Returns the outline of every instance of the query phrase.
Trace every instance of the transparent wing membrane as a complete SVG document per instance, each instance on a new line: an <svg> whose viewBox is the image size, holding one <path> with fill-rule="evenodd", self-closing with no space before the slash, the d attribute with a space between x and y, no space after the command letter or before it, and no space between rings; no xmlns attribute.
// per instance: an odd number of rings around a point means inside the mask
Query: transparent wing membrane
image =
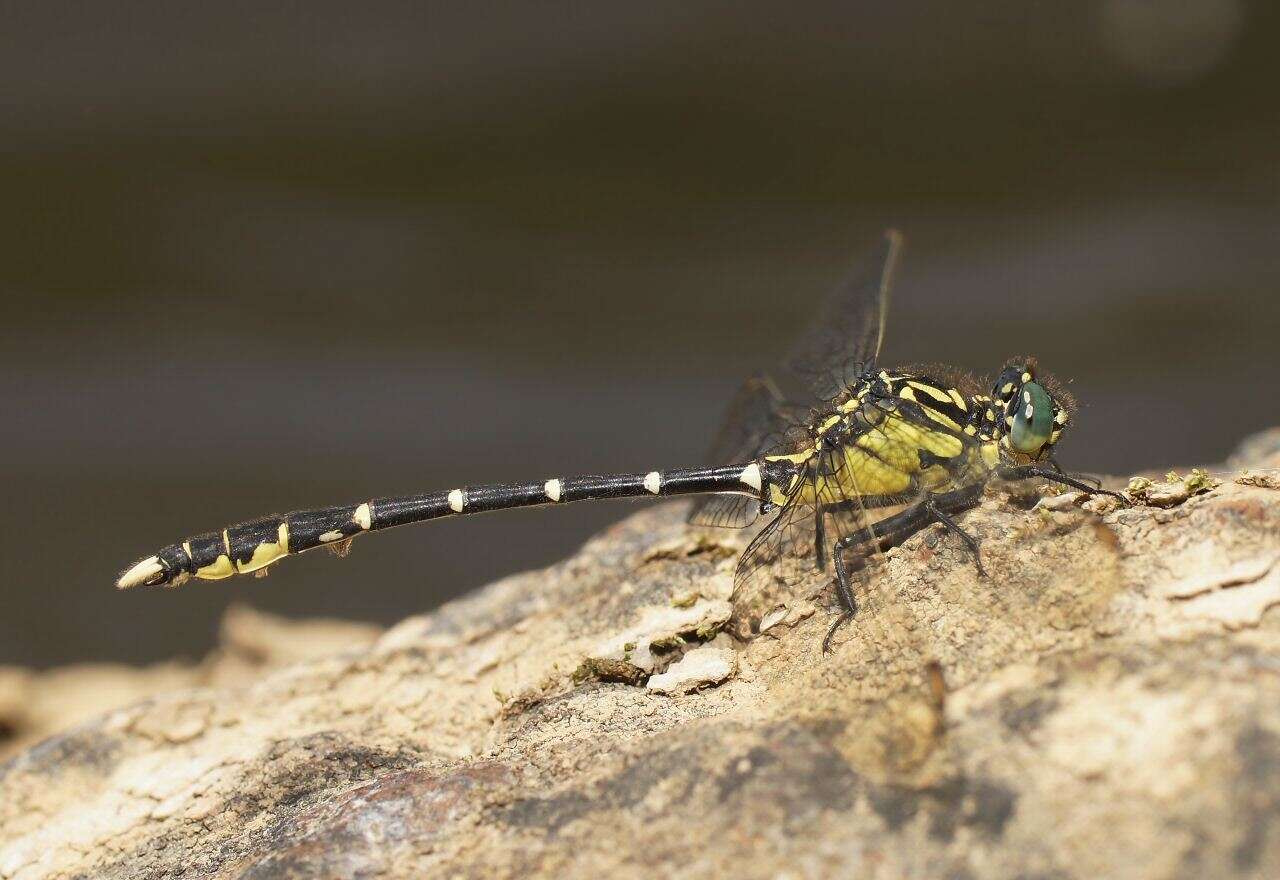
<svg viewBox="0 0 1280 880"><path fill-rule="evenodd" d="M829 401L857 379L858 371L876 360L883 340L889 291L902 246L902 235L890 229L873 252L860 263L834 294L778 372L785 377L795 376L814 398L805 404L788 401L773 378L760 374L745 382L727 408L721 428L709 452L708 461L718 463L751 460L769 452L796 448L808 436L807 426L813 415L812 403ZM758 503L735 496L711 496L695 502L687 521L694 526L738 528L751 524L758 515Z"/></svg>
<svg viewBox="0 0 1280 880"><path fill-rule="evenodd" d="M803 491L796 491L770 522L755 536L741 556L736 569L733 599L735 617L739 622L739 634L745 636L759 631L761 621L771 612L794 598L795 588L804 580L815 577L813 558L816 532L815 506L811 501L805 499Z"/></svg>
<svg viewBox="0 0 1280 880"><path fill-rule="evenodd" d="M721 427L708 452L708 461L718 463L750 459L765 451L767 437L784 432L798 421L787 410L787 404L781 392L768 376L758 375L750 378L741 386L726 408Z"/></svg>
<svg viewBox="0 0 1280 880"><path fill-rule="evenodd" d="M759 515L760 502L755 496L723 494L706 496L697 500L687 520L690 525L717 528L742 528L754 522Z"/></svg>
<svg viewBox="0 0 1280 880"><path fill-rule="evenodd" d="M800 437L807 436L806 424L811 411L787 404L774 383L767 376L755 376L744 383L728 407L720 430L708 454L708 462L725 463L752 460L771 450L794 447ZM690 525L723 528L740 528L751 524L759 516L759 500L753 497L738 495L710 495L696 500L687 520Z"/></svg>
<svg viewBox="0 0 1280 880"><path fill-rule="evenodd" d="M817 400L826 401L835 397L854 381L862 369L878 361L887 319L889 297L903 245L902 234L890 229L872 253L857 264L854 270L828 300L814 321L798 340L785 364L788 370L800 377Z"/></svg>
<svg viewBox="0 0 1280 880"><path fill-rule="evenodd" d="M825 441L806 465L807 471L775 519L760 532L742 556L736 573L734 600L740 631L757 631L761 620L787 602L805 595L796 589L807 579L835 614L845 611L835 603L835 553L843 555L855 606L873 609L897 603L871 576L889 546L898 544L928 523L919 506L929 494L941 496L981 488L983 473L963 465L977 444L958 429L950 432L909 400L867 398L848 418L849 433L838 442ZM922 468L923 456L933 456L951 464Z"/></svg>

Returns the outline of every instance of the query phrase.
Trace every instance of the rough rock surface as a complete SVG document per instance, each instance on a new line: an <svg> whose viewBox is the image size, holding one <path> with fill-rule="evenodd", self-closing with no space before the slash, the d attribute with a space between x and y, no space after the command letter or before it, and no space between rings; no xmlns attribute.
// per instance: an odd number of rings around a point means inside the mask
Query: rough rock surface
<svg viewBox="0 0 1280 880"><path fill-rule="evenodd" d="M254 682L266 671L308 659L327 656L339 650L370 647L382 632L381 628L371 624L329 619L290 620L245 607L232 605L221 622L218 647L199 663L173 661L142 668L113 664L78 664L42 672L0 665L0 761L38 741L115 708L158 694L194 687L233 687Z"/></svg>
<svg viewBox="0 0 1280 880"><path fill-rule="evenodd" d="M600 535L563 564L506 579L427 616L408 619L371 644L262 671L249 682L169 692L114 711L53 737L0 765L0 879L609 876L1073 878L1280 877L1280 556L1280 490L1274 450L1167 507L991 493L964 522L984 542L985 580L953 537L930 528L888 554L863 589L861 611L824 658L819 645L830 619L827 582L816 574L757 621L742 620L727 601L741 533L688 530L680 503L650 508Z"/></svg>

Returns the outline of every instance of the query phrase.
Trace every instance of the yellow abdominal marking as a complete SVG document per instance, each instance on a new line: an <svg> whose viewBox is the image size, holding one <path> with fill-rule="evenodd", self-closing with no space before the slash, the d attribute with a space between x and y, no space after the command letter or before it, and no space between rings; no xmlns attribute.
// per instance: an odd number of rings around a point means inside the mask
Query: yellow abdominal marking
<svg viewBox="0 0 1280 880"><path fill-rule="evenodd" d="M278 529L278 542L265 541L256 546L250 559L246 562L236 562L239 573L248 573L264 567L289 553L288 542L289 538L287 524L282 522Z"/></svg>
<svg viewBox="0 0 1280 880"><path fill-rule="evenodd" d="M788 454L766 455L766 459L772 461L786 461L798 465L802 465L809 461L815 454L815 449L812 447L808 447L798 452Z"/></svg>
<svg viewBox="0 0 1280 880"><path fill-rule="evenodd" d="M831 415L820 425L818 427L817 431L820 435L825 433L835 426L840 423L841 419L840 415Z"/></svg>
<svg viewBox="0 0 1280 880"><path fill-rule="evenodd" d="M214 563L198 569L195 573L195 577L203 579L214 580L230 577L237 573L228 555L223 554L218 556Z"/></svg>
<svg viewBox="0 0 1280 880"><path fill-rule="evenodd" d="M865 396L868 392L868 387L864 387L858 391L856 396L837 405L836 409L839 414L843 415L847 415L860 409L863 405Z"/></svg>
<svg viewBox="0 0 1280 880"><path fill-rule="evenodd" d="M799 468L798 472L787 485L783 486L772 483L768 484L769 502L780 507L788 501L803 473L803 466L814 456L816 451L812 446L796 453L764 456L766 461L783 461L795 464Z"/></svg>
<svg viewBox="0 0 1280 880"><path fill-rule="evenodd" d="M229 540L227 531L223 530L222 535L225 552L217 557L214 562L196 570L194 576L201 579L214 580L227 578L236 574L236 570L231 561L229 547ZM185 542L184 546L189 558L191 555L190 544Z"/></svg>
<svg viewBox="0 0 1280 880"><path fill-rule="evenodd" d="M769 499L770 503L776 506L782 506L787 502L790 496L781 486L770 484L769 489Z"/></svg>
<svg viewBox="0 0 1280 880"><path fill-rule="evenodd" d="M371 526L371 511L369 503L362 503L356 509L353 516L353 521L360 526L362 530L368 530Z"/></svg>

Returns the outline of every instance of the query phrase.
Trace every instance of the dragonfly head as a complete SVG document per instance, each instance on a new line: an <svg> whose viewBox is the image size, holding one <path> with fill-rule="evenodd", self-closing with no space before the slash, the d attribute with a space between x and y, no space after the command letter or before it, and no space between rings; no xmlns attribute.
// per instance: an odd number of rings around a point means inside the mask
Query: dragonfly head
<svg viewBox="0 0 1280 880"><path fill-rule="evenodd" d="M1034 358L1015 358L1003 367L992 388L992 396L999 408L997 427L1001 444L1015 455L1035 461L1049 455L1065 429L1074 406L1073 397L1047 376L1038 376Z"/></svg>

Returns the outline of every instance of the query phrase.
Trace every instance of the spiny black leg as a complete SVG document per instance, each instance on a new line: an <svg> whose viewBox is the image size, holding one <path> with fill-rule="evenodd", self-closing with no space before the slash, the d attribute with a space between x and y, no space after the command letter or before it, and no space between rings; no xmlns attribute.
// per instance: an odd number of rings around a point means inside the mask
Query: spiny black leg
<svg viewBox="0 0 1280 880"><path fill-rule="evenodd" d="M967 546L973 555L979 576L988 577L981 560L979 542L972 536L960 527L956 521L938 506L932 495L923 502L926 508L938 522L942 524L946 529L959 537Z"/></svg>
<svg viewBox="0 0 1280 880"><path fill-rule="evenodd" d="M836 589L842 612L832 624L823 642L823 654L829 653L832 640L837 630L856 614L856 601L852 588L849 569L844 554L855 546L870 543L877 549L884 550L899 544L932 522L937 521L958 532L977 554L977 542L961 530L949 515L970 509L976 505L981 495L982 485L970 488L932 496L909 508L876 524L874 528L867 526L838 540L833 549L836 572ZM979 560L979 571L984 574Z"/></svg>
<svg viewBox="0 0 1280 880"><path fill-rule="evenodd" d="M856 613L856 600L851 586L848 568L842 551L845 549L843 540L837 544L834 554L836 574L836 589L838 598L844 614L851 617Z"/></svg>
<svg viewBox="0 0 1280 880"><path fill-rule="evenodd" d="M1076 478L1039 465L1031 464L1030 465L1002 466L997 469L997 473L1002 479L1011 480L1019 480L1038 477L1074 488L1092 495L1097 494L1108 495L1128 504L1128 499L1122 494L1094 487L1083 481Z"/></svg>
<svg viewBox="0 0 1280 880"><path fill-rule="evenodd" d="M928 524L929 513L921 503L911 508L881 522L876 529L865 527L852 534L843 536L834 546L832 555L835 563L836 575L836 593L842 610L831 625L823 641L822 650L824 655L830 653L832 641L838 629L855 616L857 609L856 599L852 587L849 568L844 555L853 546L874 542L881 550L900 542Z"/></svg>
<svg viewBox="0 0 1280 880"><path fill-rule="evenodd" d="M1095 491L1101 490L1101 479L1090 475L1080 474L1068 475L1066 471L1062 468L1056 457L1050 456L1047 460L1058 474L1066 476L1072 476L1090 484Z"/></svg>
<svg viewBox="0 0 1280 880"><path fill-rule="evenodd" d="M825 537L825 515L823 506L819 503L815 508L815 532L814 551L815 567L820 572L825 572L826 568Z"/></svg>
<svg viewBox="0 0 1280 880"><path fill-rule="evenodd" d="M856 600L849 581L849 574L842 551L848 546L848 539L852 536L845 536L837 544L833 551L836 573L836 591L842 610L830 626L822 644L823 655L830 653L831 642L837 630L856 614ZM860 532L873 535L867 527Z"/></svg>
<svg viewBox="0 0 1280 880"><path fill-rule="evenodd" d="M822 644L822 653L825 655L830 654L832 641L838 629L855 616L851 613L841 612L835 619L829 628Z"/></svg>

